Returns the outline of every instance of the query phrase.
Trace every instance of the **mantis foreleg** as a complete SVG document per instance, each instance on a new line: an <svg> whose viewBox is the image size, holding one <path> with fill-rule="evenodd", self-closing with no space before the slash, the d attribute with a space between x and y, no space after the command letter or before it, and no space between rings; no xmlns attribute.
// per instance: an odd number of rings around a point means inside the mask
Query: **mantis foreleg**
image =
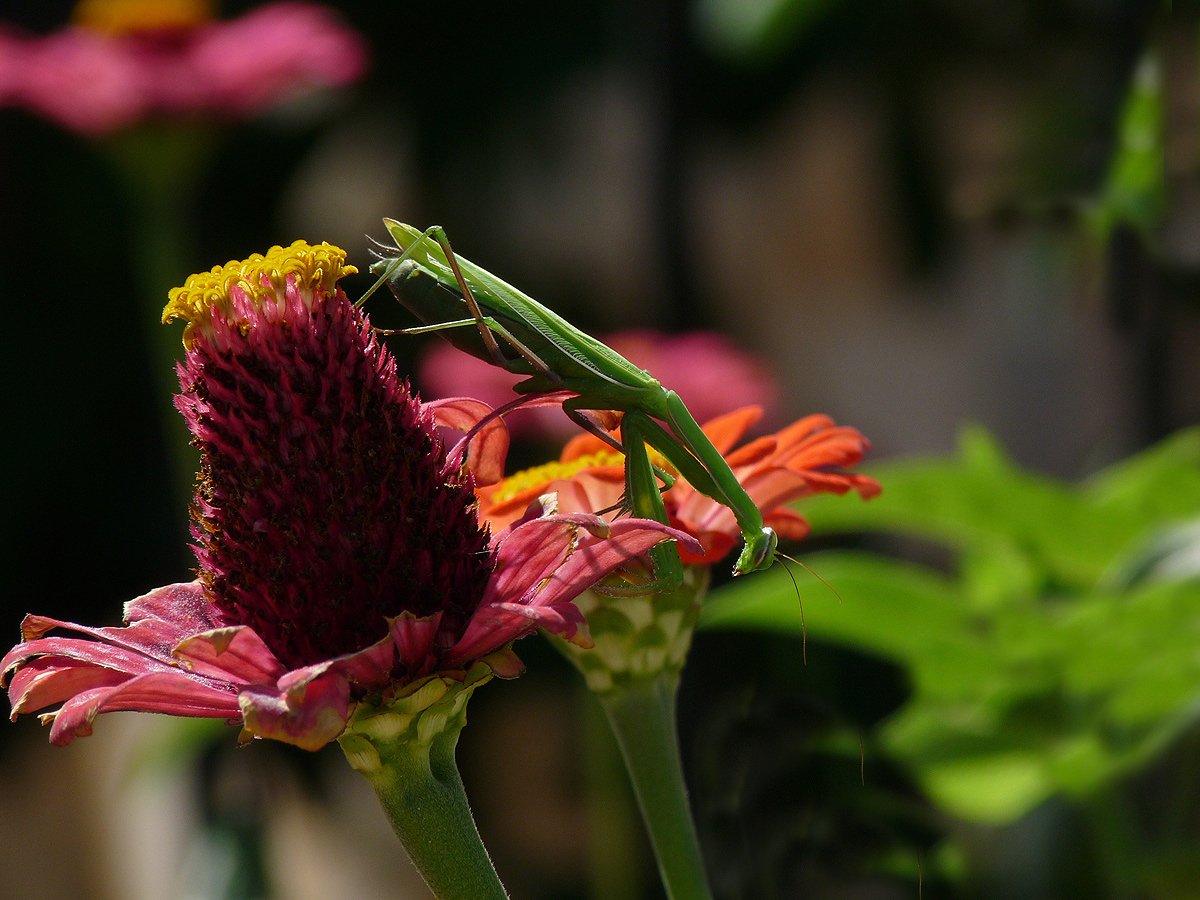
<svg viewBox="0 0 1200 900"><path fill-rule="evenodd" d="M670 524L655 473L646 449L645 436L645 424L651 420L640 412L626 412L622 422L622 441L625 457L626 500L634 515L655 520L666 525ZM675 542L669 541L656 546L648 552L653 568L655 581L651 584L638 586L639 593L658 592L670 592L678 589L683 581L683 567Z"/></svg>
<svg viewBox="0 0 1200 900"><path fill-rule="evenodd" d="M778 540L774 530L765 527L760 510L747 494L721 453L712 443L675 392L667 391L667 409L670 423L679 440L695 459L699 461L720 493L709 493L693 481L693 485L727 507L733 513L745 539L745 545L735 567L735 574L743 574L761 568L773 559Z"/></svg>

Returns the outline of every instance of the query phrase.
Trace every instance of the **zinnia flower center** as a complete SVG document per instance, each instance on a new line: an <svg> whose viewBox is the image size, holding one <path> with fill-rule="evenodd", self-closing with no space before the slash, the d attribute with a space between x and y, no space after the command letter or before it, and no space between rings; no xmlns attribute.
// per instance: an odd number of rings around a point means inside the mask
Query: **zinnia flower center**
<svg viewBox="0 0 1200 900"><path fill-rule="evenodd" d="M182 393L176 398L203 456L193 508L193 533L200 577L230 624L251 625L281 661L293 668L362 649L387 634L387 619L407 611L420 617L442 612L439 634L452 643L484 595L492 565L486 532L478 523L469 475L444 477L445 452L430 417L397 377L392 356L378 344L368 322L335 283L345 271L343 250L301 243L196 275L174 292L163 319L186 318L188 354L180 370Z"/></svg>

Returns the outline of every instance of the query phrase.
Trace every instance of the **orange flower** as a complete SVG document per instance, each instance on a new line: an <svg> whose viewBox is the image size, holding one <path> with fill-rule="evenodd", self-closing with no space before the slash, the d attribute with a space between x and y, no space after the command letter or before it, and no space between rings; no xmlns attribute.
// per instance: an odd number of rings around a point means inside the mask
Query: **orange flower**
<svg viewBox="0 0 1200 900"><path fill-rule="evenodd" d="M765 524L775 529L781 540L799 540L810 532L806 518L784 505L811 494L857 492L864 500L879 494L881 486L869 476L846 471L860 462L871 444L854 428L836 425L827 415L810 415L779 431L735 448L748 429L763 416L759 406L747 406L707 422L702 429L725 458L747 493L763 513ZM495 531L519 519L531 501L544 494L557 492L559 513L604 513L612 518L624 492L624 461L621 455L590 434L580 435L567 444L558 461L520 472L496 484L477 489L481 516ZM731 510L697 491L681 477L663 496L672 525L698 538L704 550L700 555L680 547L683 564L712 564L724 557L742 537ZM670 464L652 452L655 464L675 474Z"/></svg>

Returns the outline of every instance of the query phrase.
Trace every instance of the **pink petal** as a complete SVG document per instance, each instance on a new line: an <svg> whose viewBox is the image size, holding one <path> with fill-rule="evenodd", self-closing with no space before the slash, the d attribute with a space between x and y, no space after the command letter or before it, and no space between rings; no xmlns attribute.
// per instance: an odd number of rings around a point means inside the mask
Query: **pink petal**
<svg viewBox="0 0 1200 900"><path fill-rule="evenodd" d="M96 640L87 640L59 637L52 637L28 641L13 648L0 662L0 669L5 677L14 669L39 656L56 656L124 672L131 675L160 671L171 671L173 667L170 662Z"/></svg>
<svg viewBox="0 0 1200 900"><path fill-rule="evenodd" d="M173 661L172 650L183 639L199 632L218 627L216 612L198 581L161 587L127 603L125 608L126 626L95 628L42 616L28 615L22 623L22 635L27 643L39 638L54 628L63 628L78 632L101 642L169 664ZM0 664L0 672L9 668L9 658L25 645L18 645Z"/></svg>
<svg viewBox="0 0 1200 900"><path fill-rule="evenodd" d="M320 669L324 672L344 676L352 686L359 686L369 689L382 687L390 683L393 667L397 653L397 648L390 634L388 636L362 650L335 658L310 669ZM290 677L294 677L297 673L290 673L280 678L279 687L287 689Z"/></svg>
<svg viewBox="0 0 1200 900"><path fill-rule="evenodd" d="M401 661L411 675L423 675L427 666L431 661L434 643L443 614L439 612L427 617L419 618L407 611L390 621L390 633Z"/></svg>
<svg viewBox="0 0 1200 900"><path fill-rule="evenodd" d="M490 585L484 601L473 615L463 636L442 660L455 666L483 656L540 626L571 639L582 632L581 641L588 642L586 624L573 599L620 566L637 558L663 540L674 539L693 552L703 552L700 544L688 534L651 521L639 519L621 519L607 527L608 534L601 538L590 532L580 536L574 549L561 564L553 567L521 566L520 555L513 561L521 576L508 579L501 588ZM549 517L523 525L512 534L529 529L520 542L534 541L539 534L550 540L554 534L554 528L536 529L531 526L583 519L604 524L598 517L575 515ZM536 555L539 545L535 543L525 551ZM510 548L509 553L516 555L516 548Z"/></svg>
<svg viewBox="0 0 1200 900"><path fill-rule="evenodd" d="M208 631L186 638L173 651L174 656L179 659L192 671L239 684L274 683L286 670L253 629L247 626L232 626Z"/></svg>
<svg viewBox="0 0 1200 900"><path fill-rule="evenodd" d="M341 673L328 673L293 686L290 690L258 686L243 688L238 697L246 732L257 736L284 741L308 750L318 750L339 736L344 730L349 717L351 688L348 679Z"/></svg>
<svg viewBox="0 0 1200 900"><path fill-rule="evenodd" d="M608 539L585 538L563 566L558 569L545 587L534 597L533 604L540 606L550 606L569 601L622 565L646 553L650 548L667 539L673 539L692 552L702 552L702 547L696 539L684 532L644 519L621 519L611 524L611 535Z"/></svg>
<svg viewBox="0 0 1200 900"><path fill-rule="evenodd" d="M501 418L495 417L488 422L468 441L467 464L474 477L477 487L496 483L504 477L504 467L509 445L509 434L508 429ZM481 401L470 398L455 397L423 404L432 412L435 424L467 433L493 412L492 407Z"/></svg>
<svg viewBox="0 0 1200 900"><path fill-rule="evenodd" d="M118 684L130 678L128 673L79 662L68 658L51 656L35 659L20 668L13 676L9 691L13 721L18 714L32 712L63 702L78 694L90 689Z"/></svg>
<svg viewBox="0 0 1200 900"><path fill-rule="evenodd" d="M511 531L498 542L496 566L482 602L483 606L503 598L518 599L539 586L563 563L578 541L578 525L555 516L549 516L522 523Z"/></svg>
<svg viewBox="0 0 1200 900"><path fill-rule="evenodd" d="M102 712L121 711L143 711L197 717L236 718L239 714L237 699L232 690L223 690L208 686L181 672L162 672L135 676L115 686L92 688L69 699L59 711L46 717L54 719L49 740L56 745L68 745L74 738L91 735L94 718Z"/></svg>

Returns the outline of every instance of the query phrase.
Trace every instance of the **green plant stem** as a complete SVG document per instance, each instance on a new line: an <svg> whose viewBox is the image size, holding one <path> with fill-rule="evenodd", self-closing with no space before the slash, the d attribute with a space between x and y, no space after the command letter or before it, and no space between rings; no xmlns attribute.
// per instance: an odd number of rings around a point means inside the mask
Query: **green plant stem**
<svg viewBox="0 0 1200 900"><path fill-rule="evenodd" d="M390 822L415 865L438 900L507 900L508 896L496 872L475 825L456 765L454 754L460 729L451 729L437 735L430 743L415 741L397 741L376 745L381 765L369 772L359 768L372 784Z"/></svg>
<svg viewBox="0 0 1200 900"><path fill-rule="evenodd" d="M665 671L652 678L637 679L598 695L606 711L619 744L650 836L668 898L672 900L710 900L711 896L688 802L677 737L675 708L678 674Z"/></svg>

